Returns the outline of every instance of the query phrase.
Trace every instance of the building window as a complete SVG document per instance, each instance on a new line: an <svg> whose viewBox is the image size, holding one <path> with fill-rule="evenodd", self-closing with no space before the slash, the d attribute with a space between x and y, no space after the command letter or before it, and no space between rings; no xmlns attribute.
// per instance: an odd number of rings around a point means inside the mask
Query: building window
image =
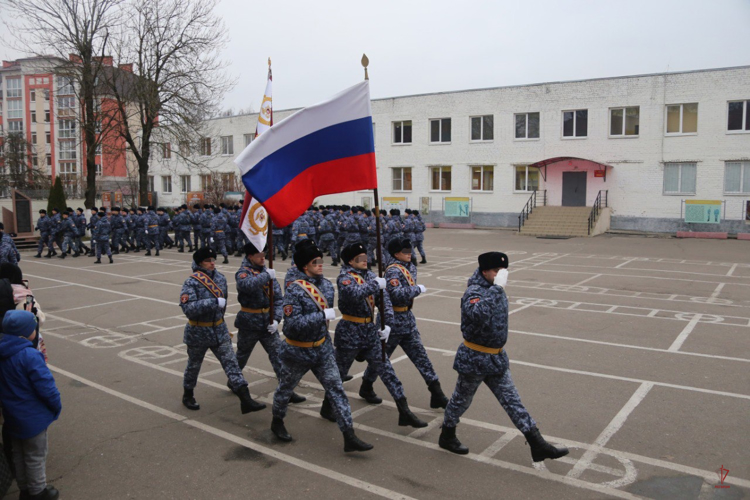
<svg viewBox="0 0 750 500"><path fill-rule="evenodd" d="M563 137L578 138L583 137L587 137L587 132L588 110L581 110L563 111Z"/></svg>
<svg viewBox="0 0 750 500"><path fill-rule="evenodd" d="M30 119L31 123L37 123L36 115L36 111L31 111L30 114Z"/></svg>
<svg viewBox="0 0 750 500"><path fill-rule="evenodd" d="M515 114L515 139L539 139L540 135L540 114L538 111L533 113L525 113Z"/></svg>
<svg viewBox="0 0 750 500"><path fill-rule="evenodd" d="M472 166L471 191L493 191L494 177L494 166Z"/></svg>
<svg viewBox="0 0 750 500"><path fill-rule="evenodd" d="M76 163L71 162L69 163L60 163L60 174L66 177L71 177L77 175L77 167Z"/></svg>
<svg viewBox="0 0 750 500"><path fill-rule="evenodd" d="M47 110L45 112L45 123L49 123L50 121L50 112L51 111Z"/></svg>
<svg viewBox="0 0 750 500"><path fill-rule="evenodd" d="M29 95L29 100L31 103L35 103L36 101L36 91L35 89L31 89Z"/></svg>
<svg viewBox="0 0 750 500"><path fill-rule="evenodd" d="M51 134L50 132L46 132L45 135L45 141L47 145L51 144Z"/></svg>
<svg viewBox="0 0 750 500"><path fill-rule="evenodd" d="M234 155L233 148L233 136L225 136L221 138L221 155Z"/></svg>
<svg viewBox="0 0 750 500"><path fill-rule="evenodd" d="M515 171L515 192L532 192L538 190L539 186L539 171L537 167L521 166L516 166Z"/></svg>
<svg viewBox="0 0 750 500"><path fill-rule="evenodd" d="M57 79L58 87L57 91L58 95L70 95L74 94L73 82L73 78L69 77L58 77Z"/></svg>
<svg viewBox="0 0 750 500"><path fill-rule="evenodd" d="M162 192L167 193L171 193L172 191L172 177L170 176L162 176Z"/></svg>
<svg viewBox="0 0 750 500"><path fill-rule="evenodd" d="M666 163L664 169L664 194L695 194L696 190L696 163Z"/></svg>
<svg viewBox="0 0 750 500"><path fill-rule="evenodd" d="M201 190L206 192L209 188L211 183L211 176L206 174L200 176L201 184Z"/></svg>
<svg viewBox="0 0 750 500"><path fill-rule="evenodd" d="M37 155L32 155L32 167L34 168L38 168L38 159Z"/></svg>
<svg viewBox="0 0 750 500"><path fill-rule="evenodd" d="M254 136L256 134L244 134L244 141L245 147L246 147L251 144L252 140L253 142Z"/></svg>
<svg viewBox="0 0 750 500"><path fill-rule="evenodd" d="M99 162L98 164L95 164L95 175L98 176L102 176L103 174L102 166Z"/></svg>
<svg viewBox="0 0 750 500"><path fill-rule="evenodd" d="M210 156L211 154L211 139L209 138L201 138L200 141L200 152L201 156Z"/></svg>
<svg viewBox="0 0 750 500"><path fill-rule="evenodd" d="M235 186L235 173L221 173L220 176L222 188L225 191L230 191L234 190Z"/></svg>
<svg viewBox="0 0 750 500"><path fill-rule="evenodd" d="M102 155L102 143L101 141L97 143L95 149L95 155Z"/></svg>
<svg viewBox="0 0 750 500"><path fill-rule="evenodd" d="M191 191L191 176L189 175L181 175L180 177L181 193L187 193Z"/></svg>
<svg viewBox="0 0 750 500"><path fill-rule="evenodd" d="M750 131L750 110L748 109L750 106L750 101L746 100L744 101L733 101L728 103L728 131L733 132L746 131Z"/></svg>
<svg viewBox="0 0 750 500"><path fill-rule="evenodd" d="M180 156L185 157L186 157L190 155L190 145L189 141L180 141L179 146L179 150Z"/></svg>
<svg viewBox="0 0 750 500"><path fill-rule="evenodd" d="M163 143L162 146L162 158L165 159L171 159L171 143Z"/></svg>
<svg viewBox="0 0 750 500"><path fill-rule="evenodd" d="M443 118L441 119L434 119L430 120L430 143L451 143L451 118Z"/></svg>
<svg viewBox="0 0 750 500"><path fill-rule="evenodd" d="M7 103L7 119L19 119L23 117L22 115L23 111L22 106L22 102L19 100L8 100Z"/></svg>
<svg viewBox="0 0 750 500"><path fill-rule="evenodd" d="M22 132L23 130L23 121L17 120L13 120L15 121L9 121L8 124L8 132L11 133L18 132Z"/></svg>
<svg viewBox="0 0 750 500"><path fill-rule="evenodd" d="M6 81L6 98L21 98L21 78L7 78Z"/></svg>
<svg viewBox="0 0 750 500"><path fill-rule="evenodd" d="M60 140L59 143L59 160L77 160L76 141L72 140Z"/></svg>
<svg viewBox="0 0 750 500"><path fill-rule="evenodd" d="M37 134L36 132L32 132L31 135L31 142L32 146L36 146L37 142Z"/></svg>
<svg viewBox="0 0 750 500"><path fill-rule="evenodd" d="M483 116L471 117L471 141L494 141L494 119L493 115L485 115Z"/></svg>
<svg viewBox="0 0 750 500"><path fill-rule="evenodd" d="M393 144L412 144L412 121L399 121L397 122L393 122Z"/></svg>
<svg viewBox="0 0 750 500"><path fill-rule="evenodd" d="M46 155L46 165L51 167L52 165L52 158L50 153L49 153L47 154Z"/></svg>
<svg viewBox="0 0 750 500"><path fill-rule="evenodd" d="M745 161L743 162L726 162L725 167L725 181L724 192L727 194L750 194L750 161Z"/></svg>
<svg viewBox="0 0 750 500"><path fill-rule="evenodd" d="M610 109L610 136L639 136L639 107L634 107L614 108Z"/></svg>
<svg viewBox="0 0 750 500"><path fill-rule="evenodd" d="M399 167L392 169L392 191L412 191L412 167Z"/></svg>
<svg viewBox="0 0 750 500"><path fill-rule="evenodd" d="M440 167L431 167L431 191L451 191L451 166L442 166Z"/></svg>
<svg viewBox="0 0 750 500"><path fill-rule="evenodd" d="M667 115L666 124L666 134L693 134L697 133L698 108L698 103L691 103L687 104L668 105L666 111Z"/></svg>
<svg viewBox="0 0 750 500"><path fill-rule="evenodd" d="M149 175L148 178L148 191L150 192L154 192L155 190L155 184L154 177L153 175Z"/></svg>
<svg viewBox="0 0 750 500"><path fill-rule="evenodd" d="M74 96L64 96L57 98L58 110L59 115L64 116L72 116L75 112L75 108L76 102Z"/></svg>

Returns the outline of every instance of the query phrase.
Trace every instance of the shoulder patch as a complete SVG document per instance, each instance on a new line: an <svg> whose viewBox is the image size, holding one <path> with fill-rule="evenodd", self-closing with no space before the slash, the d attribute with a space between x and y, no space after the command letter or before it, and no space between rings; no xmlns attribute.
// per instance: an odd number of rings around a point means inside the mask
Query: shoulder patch
<svg viewBox="0 0 750 500"><path fill-rule="evenodd" d="M470 299L469 303L474 304L479 303L481 299L479 297L475 297L475 298Z"/></svg>
<svg viewBox="0 0 750 500"><path fill-rule="evenodd" d="M285 305L283 309L285 316L291 316L291 315L293 311L293 306L290 304L286 305Z"/></svg>
<svg viewBox="0 0 750 500"><path fill-rule="evenodd" d="M351 284L351 280L347 279L341 281L342 285L349 285Z"/></svg>
<svg viewBox="0 0 750 500"><path fill-rule="evenodd" d="M243 272L244 273L239 274L239 279L244 279L248 277L248 274Z"/></svg>
<svg viewBox="0 0 750 500"><path fill-rule="evenodd" d="M189 299L189 295L187 294L182 294L180 298L182 304L187 303Z"/></svg>
<svg viewBox="0 0 750 500"><path fill-rule="evenodd" d="M400 285L400 281L396 278L394 278L390 280L390 284L395 287Z"/></svg>

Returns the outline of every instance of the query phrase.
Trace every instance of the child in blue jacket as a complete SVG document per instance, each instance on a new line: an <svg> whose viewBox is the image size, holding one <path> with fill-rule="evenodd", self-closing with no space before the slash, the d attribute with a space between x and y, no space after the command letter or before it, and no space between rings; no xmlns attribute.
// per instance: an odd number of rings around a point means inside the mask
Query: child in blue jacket
<svg viewBox="0 0 750 500"><path fill-rule="evenodd" d="M21 492L20 499L58 499L59 493L55 488L46 484L47 428L61 413L61 399L53 377L45 362L43 354L35 349L32 342L36 335L37 322L34 316L30 311L12 310L6 312L2 322L3 334L0 338L0 396L5 426L12 439L13 459L16 471L16 481Z"/></svg>

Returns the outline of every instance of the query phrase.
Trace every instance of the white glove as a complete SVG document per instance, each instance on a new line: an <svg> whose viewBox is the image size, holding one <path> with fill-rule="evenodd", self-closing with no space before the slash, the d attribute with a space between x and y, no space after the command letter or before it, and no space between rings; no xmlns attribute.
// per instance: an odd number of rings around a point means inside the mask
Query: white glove
<svg viewBox="0 0 750 500"><path fill-rule="evenodd" d="M221 309L223 309L226 307L227 301L225 298L221 297L219 297L218 299L217 297L218 304Z"/></svg>
<svg viewBox="0 0 750 500"><path fill-rule="evenodd" d="M214 238L212 237L210 237L210 243L214 243Z"/></svg>
<svg viewBox="0 0 750 500"><path fill-rule="evenodd" d="M148 235L149 234L147 229L146 231L145 229L145 234Z"/></svg>
<svg viewBox="0 0 750 500"><path fill-rule="evenodd" d="M509 273L507 268L504 268L499 271L496 276L494 280L494 285L504 288L506 287L508 279L508 275Z"/></svg>
<svg viewBox="0 0 750 500"><path fill-rule="evenodd" d="M325 317L325 319L329 321L335 319L335 312L333 308L328 308L323 310Z"/></svg>
<svg viewBox="0 0 750 500"><path fill-rule="evenodd" d="M386 280L383 278L379 277L375 277L374 280L378 285L379 289L383 290L384 289L386 288Z"/></svg>
<svg viewBox="0 0 750 500"><path fill-rule="evenodd" d="M426 291L426 287L424 285L418 284L420 285L417 285L420 291L420 293L425 293Z"/></svg>
<svg viewBox="0 0 750 500"><path fill-rule="evenodd" d="M386 325L383 330L378 331L380 341L381 340L387 342L391 331L390 327Z"/></svg>
<svg viewBox="0 0 750 500"><path fill-rule="evenodd" d="M269 275L271 280L275 280L276 278L276 273L274 269L266 269L266 271Z"/></svg>
<svg viewBox="0 0 750 500"><path fill-rule="evenodd" d="M274 320L272 324L268 325L267 328L268 333L272 334L277 332L278 330L278 322Z"/></svg>

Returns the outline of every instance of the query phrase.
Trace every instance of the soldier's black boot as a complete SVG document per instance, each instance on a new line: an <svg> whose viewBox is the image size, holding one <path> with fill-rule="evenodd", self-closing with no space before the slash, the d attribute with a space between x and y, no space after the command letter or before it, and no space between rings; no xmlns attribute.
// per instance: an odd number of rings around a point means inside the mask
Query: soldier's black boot
<svg viewBox="0 0 750 500"><path fill-rule="evenodd" d="M57 500L59 497L59 491L51 485L47 485L46 488L39 493L34 495L29 494L26 498L30 500Z"/></svg>
<svg viewBox="0 0 750 500"><path fill-rule="evenodd" d="M159 249L157 249L155 253L155 256L159 256L160 255L159 253Z"/></svg>
<svg viewBox="0 0 750 500"><path fill-rule="evenodd" d="M290 398L290 403L295 404L301 403L306 401L305 397L293 392Z"/></svg>
<svg viewBox="0 0 750 500"><path fill-rule="evenodd" d="M235 393L241 401L241 410L242 414L245 414L262 410L266 408L266 405L258 402L252 399L249 392L247 385L243 385Z"/></svg>
<svg viewBox="0 0 750 500"><path fill-rule="evenodd" d="M95 260L95 264L101 264L101 262L100 258L97 258L96 262Z"/></svg>
<svg viewBox="0 0 750 500"><path fill-rule="evenodd" d="M36 258L41 258L42 256L40 251L39 253L34 256Z"/></svg>
<svg viewBox="0 0 750 500"><path fill-rule="evenodd" d="M152 255L150 249L148 249L145 254L145 256L150 256Z"/></svg>
<svg viewBox="0 0 750 500"><path fill-rule="evenodd" d="M441 434L439 438L439 446L444 449L454 453L463 455L468 454L469 450L468 448L464 446L456 436L456 427L450 427L443 425Z"/></svg>
<svg viewBox="0 0 750 500"><path fill-rule="evenodd" d="M178 253L184 253L184 247L180 247L178 250Z"/></svg>
<svg viewBox="0 0 750 500"><path fill-rule="evenodd" d="M113 258L110 254L109 259L110 264L114 263L113 262Z"/></svg>
<svg viewBox="0 0 750 500"><path fill-rule="evenodd" d="M359 439L355 434L353 428L343 432L345 445L344 450L345 452L360 451L368 451L373 449L373 445L367 443Z"/></svg>
<svg viewBox="0 0 750 500"><path fill-rule="evenodd" d="M526 433L524 433L525 438L531 449L533 462L539 462L548 459L556 459L568 455L569 451L567 447L563 447L557 448L548 443L542 436L537 428L538 427L533 427Z"/></svg>
<svg viewBox="0 0 750 500"><path fill-rule="evenodd" d="M342 376L342 382L346 382L352 380L353 378L353 376L349 374L345 374L347 375Z"/></svg>
<svg viewBox="0 0 750 500"><path fill-rule="evenodd" d="M320 415L324 418L332 422L337 422L331 405L327 397L324 398L320 411Z"/></svg>
<svg viewBox="0 0 750 500"><path fill-rule="evenodd" d="M426 264L427 262L425 257L423 255L421 262L420 260L420 264Z"/></svg>
<svg viewBox="0 0 750 500"><path fill-rule="evenodd" d="M436 380L427 387L431 394L430 407L434 409L439 408L446 409L448 402L448 398L444 394L441 388L440 384L438 380Z"/></svg>
<svg viewBox="0 0 750 500"><path fill-rule="evenodd" d="M58 256L58 258L63 259L68 255L64 252L60 252L62 253Z"/></svg>
<svg viewBox="0 0 750 500"><path fill-rule="evenodd" d="M228 264L229 263L228 258L229 257L225 256L223 262L221 263L226 264Z"/></svg>
<svg viewBox="0 0 750 500"><path fill-rule="evenodd" d="M184 390L182 401L183 405L187 408L191 410L200 410L200 405L195 401L194 394L193 390L185 389Z"/></svg>
<svg viewBox="0 0 750 500"><path fill-rule="evenodd" d="M81 254L81 252L77 251L75 251L72 256L75 257L79 257Z"/></svg>
<svg viewBox="0 0 750 500"><path fill-rule="evenodd" d="M50 249L46 255L44 255L44 258L51 258L52 256L52 252Z"/></svg>
<svg viewBox="0 0 750 500"><path fill-rule="evenodd" d="M286 442L291 442L292 438L286 429L284 424L283 419L277 417L273 417L271 428L271 430L276 437L280 440Z"/></svg>
<svg viewBox="0 0 750 500"><path fill-rule="evenodd" d="M427 427L427 423L419 419L416 415L412 413L408 406L406 398L404 397L396 401L396 403L399 414L398 426L410 426L416 428L422 428Z"/></svg>
<svg viewBox="0 0 750 500"><path fill-rule="evenodd" d="M359 392L359 396L366 400L369 404L373 404L377 405L382 403L382 399L374 392L373 383L363 379Z"/></svg>

